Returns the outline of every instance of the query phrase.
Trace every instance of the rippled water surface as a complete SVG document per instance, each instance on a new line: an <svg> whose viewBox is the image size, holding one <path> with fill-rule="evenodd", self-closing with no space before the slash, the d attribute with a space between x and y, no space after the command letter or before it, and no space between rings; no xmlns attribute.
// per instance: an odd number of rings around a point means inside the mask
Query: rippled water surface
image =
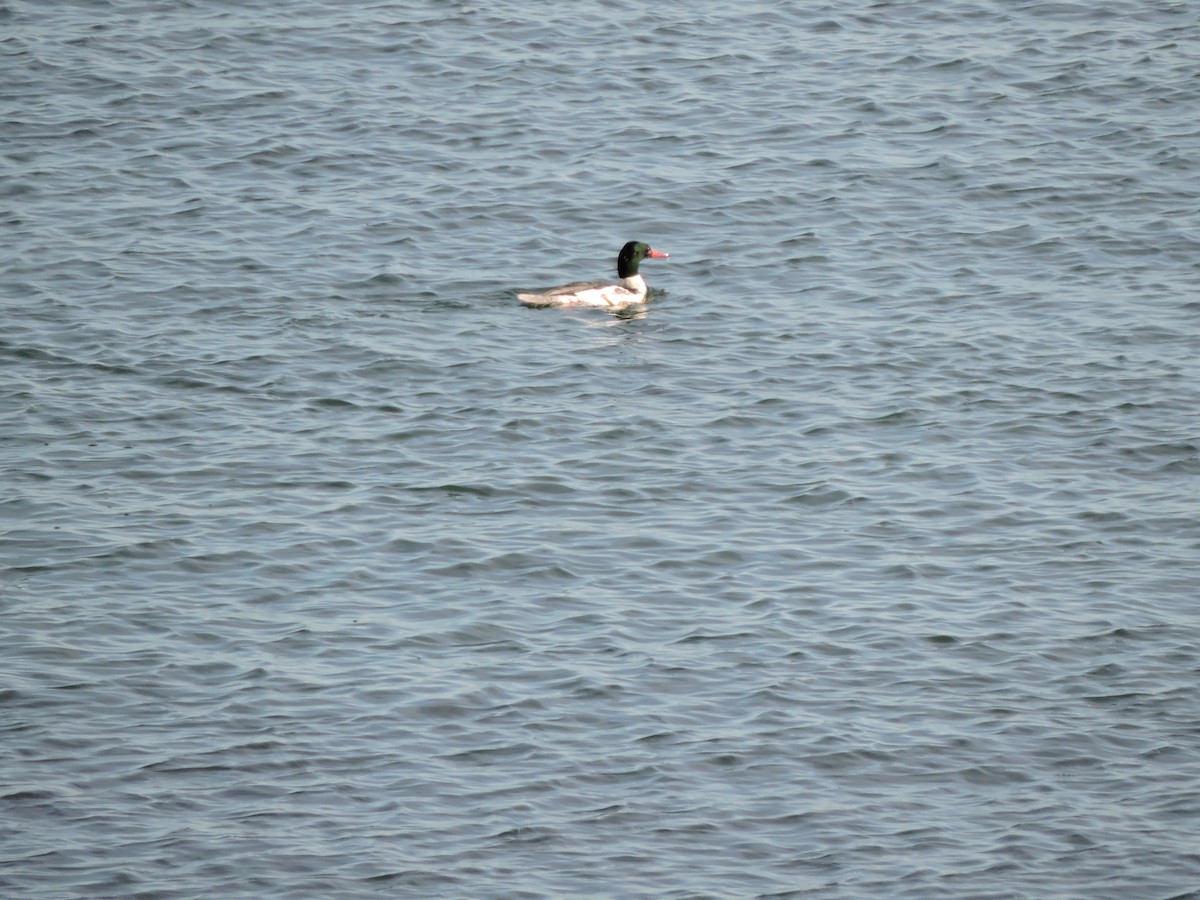
<svg viewBox="0 0 1200 900"><path fill-rule="evenodd" d="M0 892L9 897L449 897L1180 898L1200 889L1200 362L1200 79L1200 8L1189 2L696 2L193 2L4 0L0 7L1 473ZM642 266L655 295L632 314L521 308L514 291L611 274L617 248L635 238L672 254Z"/></svg>

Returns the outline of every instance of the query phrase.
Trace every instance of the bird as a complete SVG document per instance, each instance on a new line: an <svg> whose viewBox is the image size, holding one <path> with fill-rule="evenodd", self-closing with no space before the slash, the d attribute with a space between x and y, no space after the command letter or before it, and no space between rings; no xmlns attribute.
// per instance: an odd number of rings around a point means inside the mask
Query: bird
<svg viewBox="0 0 1200 900"><path fill-rule="evenodd" d="M520 292L516 295L523 305L534 307L588 307L615 308L644 303L648 294L648 288L639 271L639 265L645 259L668 259L670 254L654 250L645 242L631 241L624 245L617 257L617 270L620 281L616 283L602 281L588 282L576 282L555 287L542 292Z"/></svg>

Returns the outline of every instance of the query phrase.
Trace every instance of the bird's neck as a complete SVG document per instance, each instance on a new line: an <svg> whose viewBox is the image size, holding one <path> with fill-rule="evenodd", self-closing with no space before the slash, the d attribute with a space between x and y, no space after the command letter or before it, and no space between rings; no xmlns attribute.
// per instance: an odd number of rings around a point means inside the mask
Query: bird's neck
<svg viewBox="0 0 1200 900"><path fill-rule="evenodd" d="M643 278L640 274L633 274L622 279L622 283L625 288L640 294L645 294L647 290L647 286Z"/></svg>

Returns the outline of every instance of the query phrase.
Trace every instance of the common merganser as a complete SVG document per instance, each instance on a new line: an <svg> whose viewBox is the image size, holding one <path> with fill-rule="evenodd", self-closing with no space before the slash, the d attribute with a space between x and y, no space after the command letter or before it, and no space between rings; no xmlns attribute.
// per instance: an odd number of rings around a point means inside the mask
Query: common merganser
<svg viewBox="0 0 1200 900"><path fill-rule="evenodd" d="M621 283L595 282L576 282L556 287L540 293L517 293L518 299L527 306L559 306L620 307L642 303L647 299L648 287L639 272L640 261L647 258L668 258L669 254L654 250L642 242L630 241L621 250L617 259L617 269Z"/></svg>

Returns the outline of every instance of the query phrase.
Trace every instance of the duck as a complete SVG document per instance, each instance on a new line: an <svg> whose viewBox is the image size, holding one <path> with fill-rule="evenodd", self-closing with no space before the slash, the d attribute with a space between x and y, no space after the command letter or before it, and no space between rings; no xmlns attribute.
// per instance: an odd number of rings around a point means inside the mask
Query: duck
<svg viewBox="0 0 1200 900"><path fill-rule="evenodd" d="M601 281L593 282L576 282L555 287L539 293L520 292L516 295L523 305L535 307L590 307L613 308L645 303L649 290L639 271L639 265L645 259L668 259L670 254L654 250L645 242L631 241L624 245L617 257L618 284Z"/></svg>

